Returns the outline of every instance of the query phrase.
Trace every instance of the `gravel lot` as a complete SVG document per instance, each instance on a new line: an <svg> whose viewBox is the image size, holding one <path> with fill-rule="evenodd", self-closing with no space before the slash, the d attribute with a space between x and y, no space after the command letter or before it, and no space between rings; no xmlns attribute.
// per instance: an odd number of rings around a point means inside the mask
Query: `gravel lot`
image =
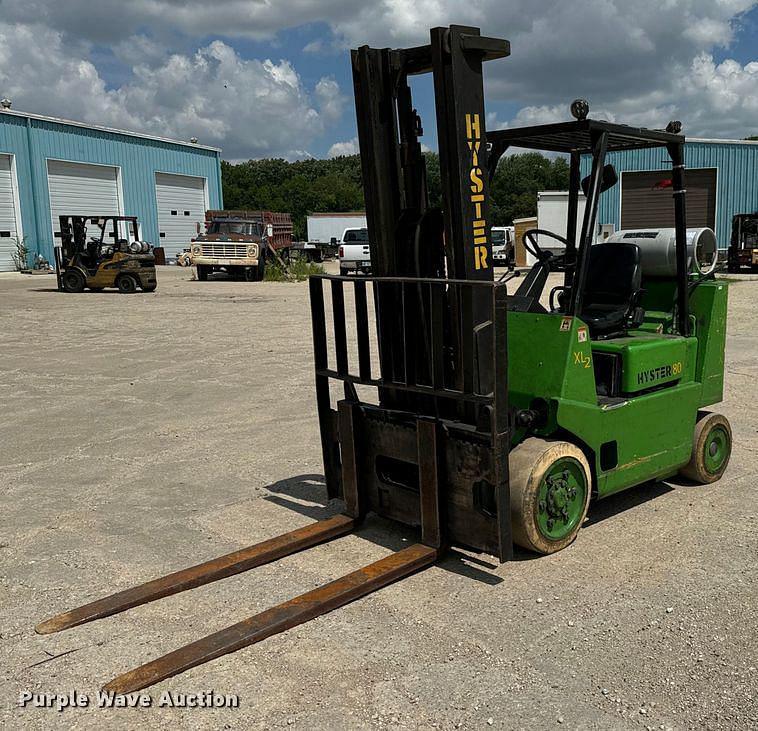
<svg viewBox="0 0 758 731"><path fill-rule="evenodd" d="M191 281L191 271L164 267L154 295L58 294L52 277L0 276L0 658L0 726L11 728L293 728L744 729L758 726L757 535L758 420L755 414L758 342L755 326L756 278L740 278L731 284L724 411L734 427L735 451L724 480L707 487L649 483L595 505L577 542L558 555L497 565L491 557L454 552L437 566L319 619L151 688L152 708L108 710L93 707L63 710L18 707L19 692L95 694L102 684L123 671L386 555L414 536L374 517L356 534L266 567L57 635L35 636L33 625L43 618L121 588L244 546L340 511L326 501L315 413L306 284ZM240 696L237 709L158 708L161 692L193 693L209 690Z"/></svg>

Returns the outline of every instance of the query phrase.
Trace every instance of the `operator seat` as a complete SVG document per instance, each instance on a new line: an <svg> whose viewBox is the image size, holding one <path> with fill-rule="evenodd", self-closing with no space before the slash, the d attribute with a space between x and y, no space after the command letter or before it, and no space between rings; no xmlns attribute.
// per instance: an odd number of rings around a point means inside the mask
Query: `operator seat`
<svg viewBox="0 0 758 731"><path fill-rule="evenodd" d="M639 246L629 243L605 243L591 246L588 271L584 294L581 318L589 327L591 338L602 339L621 335L625 330L640 326L644 317L644 310L638 305L643 291L641 287L642 271Z"/></svg>

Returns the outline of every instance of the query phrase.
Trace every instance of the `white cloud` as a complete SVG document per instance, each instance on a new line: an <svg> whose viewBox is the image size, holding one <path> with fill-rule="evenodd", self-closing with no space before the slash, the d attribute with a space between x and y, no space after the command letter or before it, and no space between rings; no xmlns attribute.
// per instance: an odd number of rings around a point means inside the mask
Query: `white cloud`
<svg viewBox="0 0 758 731"><path fill-rule="evenodd" d="M319 54L324 52L325 46L323 39L318 38L306 44L303 48L303 53Z"/></svg>
<svg viewBox="0 0 758 731"><path fill-rule="evenodd" d="M330 53L363 44L401 46L428 42L430 27L455 23L478 25L487 35L507 37L512 43L512 57L486 65L487 98L521 108L503 125L567 119L569 102L580 95L590 100L593 115L638 124L663 127L671 117L681 118L688 134L742 136L756 132L758 84L754 63L714 62L715 49L729 48L743 13L757 5L756 0L542 0L536 5L533 0L375 0L369 4L347 0L215 0L98 0L1 0L3 20L0 24L0 93L14 97L16 108L55 113L187 138L192 135L223 147L230 157L275 154L296 157L350 111L334 79L325 78L308 88L289 60L243 59L227 42L214 41L197 50L198 40L216 36L276 40L279 32L311 23L325 23L332 32L311 40L303 50L308 53ZM106 89L90 50L107 45L126 68L126 82L117 89ZM349 141L335 143L332 150L354 149Z"/></svg>
<svg viewBox="0 0 758 731"><path fill-rule="evenodd" d="M162 0L63 0L3 0L3 19L7 22L40 23L73 35L102 43L106 41L116 42L145 28L157 35L170 35L180 34L200 38L218 35L259 39L269 38L282 29L341 15L352 10L352 4L347 0L279 0L272 2L257 0Z"/></svg>
<svg viewBox="0 0 758 731"><path fill-rule="evenodd" d="M169 54L165 45L157 42L143 34L139 34L122 40L112 46L113 53L120 61L130 67L147 64L154 65L164 62Z"/></svg>
<svg viewBox="0 0 758 731"><path fill-rule="evenodd" d="M329 158L359 154L359 145L357 136L350 140L338 142L334 143L330 148L327 154Z"/></svg>
<svg viewBox="0 0 758 731"><path fill-rule="evenodd" d="M332 78L323 77L316 85L314 90L314 94L319 104L320 110L324 119L331 122L336 121L341 117L345 104L345 99L340 90L338 83Z"/></svg>
<svg viewBox="0 0 758 731"><path fill-rule="evenodd" d="M69 51L60 33L40 26L0 25L0 92L13 100L15 109L44 113L182 139L197 136L202 143L221 146L227 159L267 156L304 157L306 147L342 114L343 99L337 82L323 77L309 93L290 61L243 59L233 48L217 40L189 55L173 54L153 64L139 63L133 67L133 79L117 89L107 89L94 64Z"/></svg>
<svg viewBox="0 0 758 731"><path fill-rule="evenodd" d="M758 60L742 65L733 60L726 60L718 65L711 54L701 53L694 58L688 67L678 67L673 77L664 87L617 100L605 107L591 107L592 118L662 129L672 118L683 121L685 134L691 136L708 136L739 139L758 132ZM547 123L569 119L569 108L568 103L560 105L528 106L520 109L513 119L503 122L494 115L488 115L488 126L492 129Z"/></svg>
<svg viewBox="0 0 758 731"><path fill-rule="evenodd" d="M335 32L343 37L345 44L412 45L428 41L428 27L456 22L477 25L488 35L508 38L511 42L512 56L486 65L487 99L521 103L523 107L510 121L495 124L530 124L570 119L569 104L575 97L589 98L594 117L661 127L674 117L682 119L689 134L743 136L756 132L755 100L758 95L758 83L753 65L728 61L715 66L712 55L715 48L727 48L732 41L742 13L756 6L755 0L582 0L577 2L543 0L538 7L530 0L465 0L420 0L412 5L398 0L382 0L357 7L332 23Z"/></svg>

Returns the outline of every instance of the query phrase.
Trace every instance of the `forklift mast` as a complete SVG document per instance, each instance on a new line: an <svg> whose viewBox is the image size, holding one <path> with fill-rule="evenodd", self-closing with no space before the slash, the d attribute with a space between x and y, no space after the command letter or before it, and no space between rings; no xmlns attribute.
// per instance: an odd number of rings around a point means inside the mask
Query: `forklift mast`
<svg viewBox="0 0 758 731"><path fill-rule="evenodd" d="M406 49L376 49L365 46L352 52L355 99L367 217L372 246L372 264L376 277L446 278L463 281L494 281L488 220L489 188L482 68L484 61L506 57L510 51L508 41L483 37L477 27L432 28L430 45ZM416 376L431 377L428 366L433 356L423 335L436 325L431 321L431 306L420 293L389 285L376 288L382 317L378 327L382 372L391 379L400 369L416 371ZM490 321L491 304L486 290L451 290L443 296L451 300L443 304L445 323L436 323L444 329L452 376L458 388L471 387L475 375L462 364L471 362L475 331ZM430 208L425 163L419 138L423 133L422 121L413 105L409 77L429 73L433 75L443 203L442 210ZM383 391L382 403L412 410L429 409L429 400ZM409 348L399 341L396 325L402 321L407 332ZM476 418L469 408L468 421Z"/></svg>
<svg viewBox="0 0 758 731"><path fill-rule="evenodd" d="M432 277L444 274L453 279L493 280L489 241L487 155L482 69L483 61L509 56L509 42L480 36L478 28L453 26L431 30L431 45L408 49L375 49L364 46L352 52L353 77L368 225L372 238L372 266L379 277L403 276ZM433 74L442 187L444 224L437 241L423 241L424 251L420 253L414 239L417 229L440 212L429 212L425 164L419 139L424 129L412 101L409 76L428 73Z"/></svg>
<svg viewBox="0 0 758 731"><path fill-rule="evenodd" d="M359 520L368 510L421 529L423 543L440 550L451 541L492 552L506 561L512 554L507 467L509 433L506 352L506 287L493 281L488 202L489 184L482 71L484 62L509 56L509 42L481 36L477 27L432 28L429 45L405 49L358 48L351 54L364 188L374 276L358 280L319 274L310 279L317 398L328 495L345 499L348 514ZM424 129L413 103L409 78L423 73L433 76L442 189L442 209L430 207L425 162L419 139ZM355 302L358 362L351 362L346 327L346 290ZM375 386L378 404L358 398L359 386ZM330 382L342 381L344 396L333 409ZM325 292L331 294L331 328L327 327ZM369 345L376 334L378 378ZM330 339L334 344L335 364L330 368Z"/></svg>

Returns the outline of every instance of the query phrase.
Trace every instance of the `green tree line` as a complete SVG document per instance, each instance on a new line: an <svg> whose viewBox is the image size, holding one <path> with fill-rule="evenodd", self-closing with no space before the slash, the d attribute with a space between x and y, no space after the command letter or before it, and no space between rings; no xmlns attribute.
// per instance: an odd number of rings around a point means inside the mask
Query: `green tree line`
<svg viewBox="0 0 758 731"><path fill-rule="evenodd" d="M359 155L352 155L323 160L311 159L291 162L281 159L252 160L236 164L222 161L222 177L224 204L227 209L269 210L292 213L296 240L306 240L306 217L311 212L345 212L365 209ZM491 220L493 225L510 225L514 219L536 215L536 193L541 190L566 190L568 186L568 164L564 158L549 159L538 153L524 153L504 157L498 167L491 190ZM431 205L440 205L441 189L439 156L435 153L425 153Z"/></svg>

